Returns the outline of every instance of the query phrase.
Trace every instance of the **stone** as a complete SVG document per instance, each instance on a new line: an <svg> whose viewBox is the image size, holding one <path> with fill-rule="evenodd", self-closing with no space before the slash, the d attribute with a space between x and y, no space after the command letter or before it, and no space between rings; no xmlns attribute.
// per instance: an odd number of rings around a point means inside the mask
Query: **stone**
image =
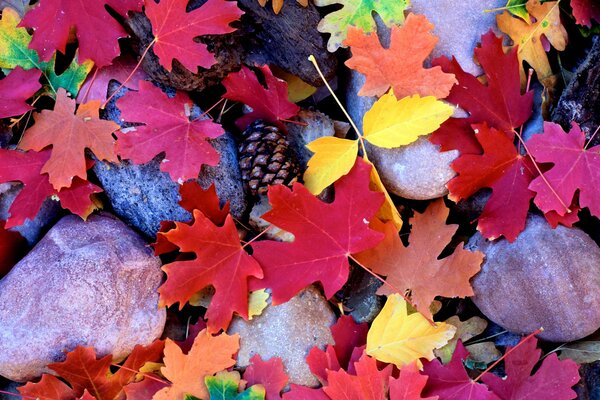
<svg viewBox="0 0 600 400"><path fill-rule="evenodd" d="M287 137L292 151L294 152L302 171L306 169L308 161L312 156L312 152L305 147L309 143L319 138L329 136L334 136L336 132L335 122L326 115L318 111L302 109L298 114L295 119L298 123L286 123L285 126L288 132Z"/></svg>
<svg viewBox="0 0 600 400"><path fill-rule="evenodd" d="M351 264L350 274L347 282L343 287L335 296L343 305L346 313L350 315L358 323L371 323L380 312L384 304L383 297L376 294L377 290L382 286L382 282L371 275L361 268Z"/></svg>
<svg viewBox="0 0 600 400"><path fill-rule="evenodd" d="M427 200L445 196L448 192L446 185L456 174L450 165L460 155L456 149L446 152L441 152L438 145L432 144L426 135L411 144L399 148L387 149L369 145L367 151L370 159L377 169L384 185L388 191L404 198L416 200Z"/></svg>
<svg viewBox="0 0 600 400"><path fill-rule="evenodd" d="M471 282L476 295L472 299L481 311L491 320L514 333L529 334L541 327L545 330L537 336L542 339L555 342L569 342L585 337L600 328L600 249L588 235L578 228L568 228L560 226L553 230L542 216L532 214L528 217L526 228L512 244L505 240L487 241L478 233L468 241L467 249L481 251L486 255L480 271Z"/></svg>
<svg viewBox="0 0 600 400"><path fill-rule="evenodd" d="M433 33L440 39L432 52L432 59L444 55L450 58L454 56L465 71L475 75L481 74L481 69L474 61L474 55L473 51L480 41L481 36L492 28L497 35L501 35L496 24L496 16L499 12L486 11L506 6L506 0L466 0L462 1L446 0L411 0L411 11L417 14L424 14L434 26Z"/></svg>
<svg viewBox="0 0 600 400"><path fill-rule="evenodd" d="M240 337L240 347L236 366L244 368L250 364L250 358L257 353L265 360L274 357L282 358L285 370L289 377L290 383L314 387L318 385L318 381L310 371L305 359L311 349L315 346L324 349L327 344L333 344L333 338L329 327L335 323L336 318L327 301L315 287L309 287L287 302L276 306L268 306L261 315L247 321L235 316L230 326L228 334L238 333Z"/></svg>
<svg viewBox="0 0 600 400"><path fill-rule="evenodd" d="M35 245L46 230L61 217L62 210L58 202L48 198L43 203L39 212L33 220L27 219L22 225L9 229L18 232L26 239L29 246ZM0 185L0 220L6 220L10 217L9 209L23 186L19 183L4 183Z"/></svg>
<svg viewBox="0 0 600 400"><path fill-rule="evenodd" d="M164 308L159 309L157 289L162 280L161 264L141 238L121 221L107 213L89 216L87 223L73 215L63 217L0 283L0 375L14 381L31 380L48 371L47 364L65 360L65 353L80 345L94 347L100 357L111 353L118 361L127 356L137 344L147 345L160 336L165 323L166 313Z"/></svg>

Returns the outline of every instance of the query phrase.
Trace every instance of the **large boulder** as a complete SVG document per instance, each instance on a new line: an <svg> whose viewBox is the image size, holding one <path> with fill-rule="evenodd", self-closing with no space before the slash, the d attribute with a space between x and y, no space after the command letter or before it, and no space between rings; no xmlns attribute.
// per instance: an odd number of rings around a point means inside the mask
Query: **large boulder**
<svg viewBox="0 0 600 400"><path fill-rule="evenodd" d="M158 288L162 279L159 259L153 256L143 240L122 222L109 214L92 215L86 223L76 216L66 216L56 224L25 258L20 261L0 283L0 375L15 381L27 381L47 372L47 364L64 360L65 353L80 345L94 347L99 357L110 353L118 360L128 355L136 344L148 345L162 334L167 312L158 306Z"/></svg>
<svg viewBox="0 0 600 400"><path fill-rule="evenodd" d="M480 272L472 281L475 295L472 300L487 317L511 332L529 334L543 326L544 330L538 337L555 342L569 342L585 337L600 328L600 249L588 235L579 229L560 226L553 230L542 216L530 215L525 229L512 244L505 240L487 241L478 233L467 243L470 249L484 252L485 259Z"/></svg>

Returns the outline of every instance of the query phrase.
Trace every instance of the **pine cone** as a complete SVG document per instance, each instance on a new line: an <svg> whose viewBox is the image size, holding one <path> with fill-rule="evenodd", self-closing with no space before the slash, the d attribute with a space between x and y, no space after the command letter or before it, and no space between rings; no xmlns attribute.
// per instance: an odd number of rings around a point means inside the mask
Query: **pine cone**
<svg viewBox="0 0 600 400"><path fill-rule="evenodd" d="M294 154L290 149L284 134L277 127L266 125L264 121L259 120L252 123L243 133L243 139L239 148L242 177L246 190L254 196L265 193L270 185L282 184L290 186L297 180L299 172L298 164Z"/></svg>

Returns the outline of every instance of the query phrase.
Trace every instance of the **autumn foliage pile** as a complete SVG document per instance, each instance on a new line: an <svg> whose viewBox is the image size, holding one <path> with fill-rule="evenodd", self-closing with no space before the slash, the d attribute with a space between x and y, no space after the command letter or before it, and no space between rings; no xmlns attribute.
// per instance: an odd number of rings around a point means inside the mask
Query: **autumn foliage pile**
<svg viewBox="0 0 600 400"><path fill-rule="evenodd" d="M261 218L294 236L292 241L275 241L259 235L243 243L237 230L245 224L234 219L212 187L204 191L195 181L203 165L217 166L220 156L210 142L226 132L210 113L194 113L194 103L184 91L169 95L146 78L128 54L120 54L119 39L128 35L117 19L143 11L151 22L154 39L150 45L162 67L171 72L174 59L194 73L215 65L215 56L195 37L230 33L243 13L234 1L210 0L188 13L186 0L109 0L97 1L41 0L21 18L15 10L4 8L0 22L0 65L7 75L0 82L0 114L15 131L22 129L9 148L0 149L0 183L17 182L23 187L9 210L10 218L0 223L0 253L3 265L15 263L11 245L21 238L9 230L35 217L48 197L84 219L101 206L100 188L89 171L96 161L146 163L163 154L160 169L180 184L181 206L193 215L190 221L163 223L154 245L155 253L173 261L162 266L167 278L159 289L161 306L182 308L209 286L215 290L206 311L185 342L159 340L147 347L138 346L123 364L115 364L110 356L98 357L92 348L78 347L61 362L48 366L54 373L18 388L24 398L65 399L294 399L572 399L579 377L577 364L552 354L542 358L533 333L503 354L505 380L489 371L499 362L479 368L467 367L468 351L449 322L434 322L433 299L472 296L471 278L479 272L484 255L452 244L457 225L447 224L449 210L441 199L413 216L407 242L398 236L404 221L369 158L370 145L388 149L403 147L426 135L444 151L457 149L460 155L451 165L458 175L448 183L450 201L466 200L482 189L492 189L476 227L485 238L515 241L524 226L532 201L552 225L572 226L582 208L600 218L600 155L575 122L568 133L558 125L546 121L542 132L525 141L521 127L532 117L533 99L523 61L534 69L537 78L549 91L555 84L546 52L549 45L560 51L566 47L567 33L561 23L558 2L530 0L515 11L498 14L498 27L515 43L507 49L492 31L483 35L474 55L484 73L479 77L466 73L455 58L440 57L425 63L438 40L427 17L408 12L408 1L315 0L316 6L343 5L323 18L317 29L329 35L328 50L347 47L351 55L345 65L367 77L358 95L379 97L363 119L363 131L356 130L347 137L323 137L306 146L313 152L301 184L268 188L269 211ZM306 360L322 387L308 388L292 384L284 394L288 381L281 359L254 358L243 374L234 369L240 337L225 333L234 315L247 319L265 307L269 295L273 305L284 303L310 285L319 284L330 299L347 283L351 264L360 267L384 282L377 294L388 296L384 308L369 327L342 315L332 329L335 345L311 350ZM288 100L288 85L266 66L242 67L222 80L225 100L245 104L252 109L234 122L240 131L259 118L284 130L301 108ZM126 128L99 116L111 99L106 92L111 78L130 89L115 102ZM589 26L600 17L593 0L570 1L578 24ZM381 45L371 13L376 12L390 29L390 46ZM62 57L75 40L77 47L62 73L56 73L56 57ZM445 365L435 357L450 342L455 347ZM333 184L334 200L325 202L318 195ZM457 107L469 114L467 118L454 118ZM282 1L272 1L275 12L281 11Z"/></svg>

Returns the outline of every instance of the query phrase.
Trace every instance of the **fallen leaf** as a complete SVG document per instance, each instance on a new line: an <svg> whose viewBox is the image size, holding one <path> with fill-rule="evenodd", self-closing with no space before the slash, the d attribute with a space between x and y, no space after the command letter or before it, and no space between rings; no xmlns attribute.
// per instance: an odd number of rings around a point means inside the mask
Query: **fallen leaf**
<svg viewBox="0 0 600 400"><path fill-rule="evenodd" d="M286 386L289 379L284 370L283 361L278 357L273 357L266 361L263 361L260 355L256 354L250 360L250 364L244 372L243 378L247 383L248 386L256 385L259 384L263 386L266 392L265 400L277 400L281 399L280 393Z"/></svg>
<svg viewBox="0 0 600 400"><path fill-rule="evenodd" d="M27 241L23 238L19 232L10 231L5 228L5 221L0 221L0 278L7 274L16 263L25 253L27 249Z"/></svg>
<svg viewBox="0 0 600 400"><path fill-rule="evenodd" d="M15 68L19 66L26 70L33 68L38 68L39 64L39 58L36 51L28 48L31 38L26 28L17 27L21 19L18 13L13 8L4 8L2 11L2 17L0 20L0 68L11 69Z"/></svg>
<svg viewBox="0 0 600 400"><path fill-rule="evenodd" d="M249 302L248 320L252 320L253 317L261 315L264 310L268 305L268 300L270 295L264 288L259 290L250 292L249 297L248 304Z"/></svg>
<svg viewBox="0 0 600 400"><path fill-rule="evenodd" d="M326 136L316 139L305 146L314 153L308 162L303 178L306 187L312 194L319 194L327 187L339 179L350 171L355 163L358 150L358 141Z"/></svg>
<svg viewBox="0 0 600 400"><path fill-rule="evenodd" d="M399 98L415 95L426 96L433 96L439 99L447 97L452 87L456 82L453 74L444 73L440 66L424 69L423 64L437 43L438 38L431 33L434 27L424 15L418 15L410 13L402 27L392 25L390 36L390 44L388 48L382 47L376 33L365 34L358 29L350 27L344 44L351 47L352 57L345 62L346 66L359 72L367 77L365 83L357 94L363 96L381 96L391 87L395 95Z"/></svg>
<svg viewBox="0 0 600 400"><path fill-rule="evenodd" d="M587 340L577 342L567 343L560 346L560 351L559 360L565 360L569 359L579 364L586 364L595 362L600 360L600 341Z"/></svg>
<svg viewBox="0 0 600 400"><path fill-rule="evenodd" d="M10 117L20 115L34 108L25 102L25 101L34 95L41 87L39 80L42 72L38 70L27 70L17 67L3 79L0 82L0 118Z"/></svg>
<svg viewBox="0 0 600 400"><path fill-rule="evenodd" d="M600 4L595 0L571 0L570 2L576 22L580 25L590 28L592 27L592 20L594 20L598 23L600 23Z"/></svg>
<svg viewBox="0 0 600 400"><path fill-rule="evenodd" d="M225 131L221 126L209 119L200 119L190 120L188 113L193 104L187 95L181 92L177 92L174 98L170 98L160 89L149 82L143 80L139 85L139 92L130 91L116 102L121 112L121 118L129 122L145 123L145 125L135 127L135 131L122 132L117 135L116 151L122 158L130 159L137 164L143 164L149 162L157 155L164 152L166 156L159 166L161 170L168 173L173 181L182 183L188 180L197 178L203 165L216 166L219 161L219 154L208 141L222 135Z"/></svg>
<svg viewBox="0 0 600 400"><path fill-rule="evenodd" d="M81 86L93 67L93 62L89 60L85 61L80 65L79 60L78 53L76 52L71 62L66 69L59 74L56 71L56 56L53 56L49 62L40 64L40 66L44 72L44 76L48 79L48 91L54 98L59 88L65 89L72 97L77 97Z"/></svg>
<svg viewBox="0 0 600 400"><path fill-rule="evenodd" d="M404 247L395 227L390 224L373 224L374 228L380 225L386 237L377 247L356 255L356 259L362 264L376 273L385 276L388 284L380 287L377 294L389 294L397 290L402 291L410 289L411 299L425 317L431 318L429 307L435 296L454 297L464 297L474 295L469 281L480 269L484 254L458 248L450 255L442 259L438 258L450 241L459 225L445 225L449 212L441 199L430 205L423 214L415 214L409 239L409 247Z"/></svg>
<svg viewBox="0 0 600 400"><path fill-rule="evenodd" d="M39 382L35 383L29 382L24 385L17 388L20 394L24 396L29 396L37 400L71 400L78 397L74 390L65 383L53 375L43 374Z"/></svg>
<svg viewBox="0 0 600 400"><path fill-rule="evenodd" d="M86 148L92 151L98 159L115 162L119 161L114 151L114 140L111 134L118 129L118 125L113 122L99 119L99 102L94 101L80 105L75 115L75 100L69 99L64 88L57 91L56 103L53 111L45 110L35 116L35 124L25 132L19 145L20 149L40 151L47 147L52 145L51 156L42 169L40 173L48 173L50 183L57 189L71 186L74 177L78 177L84 180L87 179L85 153Z"/></svg>
<svg viewBox="0 0 600 400"><path fill-rule="evenodd" d="M228 74L222 82L227 92L222 97L231 100L243 103L251 107L252 111L239 118L236 122L237 127L243 131L248 125L257 120L261 119L267 122L274 124L285 131L285 127L281 121L288 119L296 115L300 109L298 106L288 101L288 88L286 82L275 77L266 65L259 68L264 77L266 88L259 82L257 77L249 68L242 66L241 70L237 72Z"/></svg>
<svg viewBox="0 0 600 400"><path fill-rule="evenodd" d="M369 186L372 191L383 193L385 197L384 203L379 210L376 216L383 222L391 221L399 232L403 224L403 222L400 214L390 195L387 191L374 165L369 160L364 161L371 166L370 184Z"/></svg>
<svg viewBox="0 0 600 400"><path fill-rule="evenodd" d="M341 4L342 8L326 15L319 23L317 28L319 32L331 34L327 44L327 49L331 52L335 52L343 43L346 39L349 28L354 27L358 28L364 32L376 32L376 25L372 15L375 11L386 26L390 27L395 24L402 24L404 21L404 11L410 4L409 0L386 1L374 0L315 0L315 5L319 7Z"/></svg>
<svg viewBox="0 0 600 400"><path fill-rule="evenodd" d="M317 281L322 283L326 298L331 298L347 281L349 270L348 256L368 249L376 245L382 238L381 234L370 229L368 224L383 202L383 195L369 190L370 166L357 157L356 164L348 174L335 183L335 200L331 203L325 203L315 197L300 183L294 183L292 190L282 185L272 186L268 193L269 201L273 209L261 217L279 228L294 234L294 242L260 241L253 243L253 255L263 268L265 278L261 280L251 279L251 289L271 288L272 292L272 304L276 305L287 301L307 286Z"/></svg>
<svg viewBox="0 0 600 400"><path fill-rule="evenodd" d="M401 370L403 366L417 361L417 365L421 366L420 358L431 360L435 358L433 350L444 346L454 335L457 327L441 322L432 325L419 311L408 315L407 302L399 294L392 294L388 298L383 308L372 324L367 337L366 353L380 361L394 364Z"/></svg>
<svg viewBox="0 0 600 400"><path fill-rule="evenodd" d="M197 336L191 349L188 354L184 354L178 345L170 339L166 339L164 353L164 365L161 369L162 374L173 384L162 389L154 395L153 400L182 400L186 394L206 399L209 393L204 381L206 377L233 366L235 362L234 354L239 350L239 335L230 336L224 333L214 337L204 329Z"/></svg>
<svg viewBox="0 0 600 400"><path fill-rule="evenodd" d="M324 391L331 400L386 400L388 392L388 382L392 372L392 367L390 364L381 370L378 369L376 360L365 354L354 365L356 371L356 375L352 375L343 370L335 371L328 371L328 385L323 388Z"/></svg>
<svg viewBox="0 0 600 400"><path fill-rule="evenodd" d="M254 385L240 393L237 392L240 386L240 375L238 371L222 371L213 376L205 376L205 382L209 392L210 400L261 400L265 399L265 388L261 385Z"/></svg>
<svg viewBox="0 0 600 400"><path fill-rule="evenodd" d="M111 65L94 69L88 74L79 91L77 97L77 102L81 103L92 100L97 100L103 103L107 98L108 89L111 79L121 83L127 81L124 87L133 90L139 90L139 82L145 79L147 75L141 68L135 69L136 63L134 59L128 55L122 55L115 59ZM129 80L126 80L132 72L133 74Z"/></svg>
<svg viewBox="0 0 600 400"><path fill-rule="evenodd" d="M441 359L442 363L447 364L451 359L459 339L463 343L468 340L483 333L488 324L486 320L480 317L474 316L462 322L459 317L455 315L444 321L446 323L455 326L457 329L453 338L443 347L434 351L434 354Z"/></svg>
<svg viewBox="0 0 600 400"><path fill-rule="evenodd" d="M284 393L283 398L285 400L332 400L324 393L322 388L309 388L301 385L291 384L288 392Z"/></svg>
<svg viewBox="0 0 600 400"><path fill-rule="evenodd" d="M390 400L437 400L439 396L426 397L422 397L421 393L425 386L428 378L420 374L416 363L412 363L404 366L400 371L399 377L397 379L391 378L389 383L390 391Z"/></svg>
<svg viewBox="0 0 600 400"><path fill-rule="evenodd" d="M145 13L151 23L155 42L153 48L154 53L158 56L159 63L168 71L172 70L174 58L180 62L184 67L193 72L197 72L198 66L208 69L217 62L214 55L209 52L206 44L197 42L193 38L205 35L213 35L229 33L236 30L229 24L238 19L244 13L237 6L236 1L218 0L209 0L193 11L186 12L187 0L161 0L158 4L153 1L147 1L145 5Z"/></svg>

